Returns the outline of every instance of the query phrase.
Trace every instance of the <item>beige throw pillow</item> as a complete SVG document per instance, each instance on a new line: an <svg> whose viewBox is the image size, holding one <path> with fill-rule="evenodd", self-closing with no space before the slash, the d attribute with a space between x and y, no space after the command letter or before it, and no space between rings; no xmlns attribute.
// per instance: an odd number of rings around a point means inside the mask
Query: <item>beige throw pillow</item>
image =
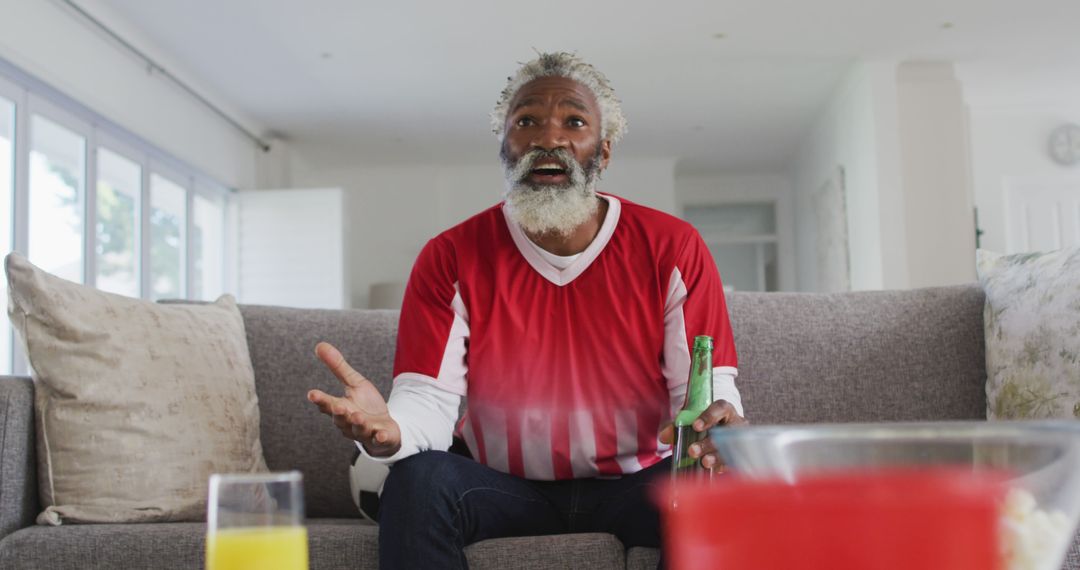
<svg viewBox="0 0 1080 570"><path fill-rule="evenodd" d="M978 251L977 266L980 282L986 294L984 317L986 348L988 419L1080 418L1080 247L1058 251L1004 255L983 251Z"/></svg>
<svg viewBox="0 0 1080 570"><path fill-rule="evenodd" d="M6 258L10 300L9 315L29 359L34 377L39 490L44 509L37 523L58 525L64 522L107 522L204 521L210 473L266 471L259 435L259 412L243 321L233 298L226 295L209 305L162 305L107 293L60 279L41 270L16 253Z"/></svg>

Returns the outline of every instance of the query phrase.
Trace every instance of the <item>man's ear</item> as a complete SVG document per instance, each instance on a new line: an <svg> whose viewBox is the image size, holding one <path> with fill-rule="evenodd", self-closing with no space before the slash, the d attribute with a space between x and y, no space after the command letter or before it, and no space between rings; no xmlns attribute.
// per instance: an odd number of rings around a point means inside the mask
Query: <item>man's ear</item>
<svg viewBox="0 0 1080 570"><path fill-rule="evenodd" d="M611 155L611 143L610 139L604 139L601 144L601 170L606 170L610 161Z"/></svg>

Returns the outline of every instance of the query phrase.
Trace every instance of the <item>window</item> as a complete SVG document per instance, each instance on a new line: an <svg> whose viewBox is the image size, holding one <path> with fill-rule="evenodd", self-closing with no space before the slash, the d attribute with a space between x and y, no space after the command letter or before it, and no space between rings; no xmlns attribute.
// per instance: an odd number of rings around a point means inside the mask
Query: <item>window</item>
<svg viewBox="0 0 1080 570"><path fill-rule="evenodd" d="M140 297L139 231L140 225L140 203L142 183L142 169L139 164L107 148L99 147L98 152L97 174L95 251L96 259L96 286L102 290L132 297Z"/></svg>
<svg viewBox="0 0 1080 570"><path fill-rule="evenodd" d="M0 58L0 256L18 250L44 270L71 281L85 283L111 293L148 299L179 298L213 299L236 283L235 272L227 272L234 255L225 242L235 243L235 225L227 214L233 206L232 191ZM0 374L26 374L26 361L14 344L10 324L0 319ZM7 287L0 287L0 306L7 306Z"/></svg>
<svg viewBox="0 0 1080 570"><path fill-rule="evenodd" d="M746 291L778 291L777 267L778 263L778 242L776 218L776 205L772 203L745 203L738 204L693 206L685 208L685 219L698 229L711 252L721 275L725 288Z"/></svg>
<svg viewBox="0 0 1080 570"><path fill-rule="evenodd" d="M81 283L84 277L83 236L83 200L85 189L85 169L86 141L84 137L39 115L33 115L31 119L31 144L29 174L29 218L28 259L43 269L62 278Z"/></svg>
<svg viewBox="0 0 1080 570"><path fill-rule="evenodd" d="M0 253L5 255L12 250L13 231L12 222L12 209L14 193L15 110L15 103L0 96ZM12 337L12 328L5 323L0 329L0 374L9 374L12 369L11 355ZM7 287L3 285L0 289L0 306L7 308Z"/></svg>
<svg viewBox="0 0 1080 570"><path fill-rule="evenodd" d="M192 263L192 290L189 296L194 299L212 300L224 292L224 249L225 237L224 233L225 217L224 201L221 197L211 198L200 193L195 195L193 207L194 222L192 229L191 250L193 258Z"/></svg>
<svg viewBox="0 0 1080 570"><path fill-rule="evenodd" d="M154 172L151 176L150 188L151 286L151 298L156 300L166 298L184 298L183 284L185 279L185 249L183 245L186 235L187 190L182 186Z"/></svg>

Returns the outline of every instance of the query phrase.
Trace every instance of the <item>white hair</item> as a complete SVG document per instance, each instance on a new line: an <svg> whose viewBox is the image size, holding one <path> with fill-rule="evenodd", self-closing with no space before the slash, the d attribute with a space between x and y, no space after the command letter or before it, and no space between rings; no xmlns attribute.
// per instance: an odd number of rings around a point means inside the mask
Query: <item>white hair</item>
<svg viewBox="0 0 1080 570"><path fill-rule="evenodd" d="M520 88L531 81L543 77L562 77L576 81L588 89L594 96L600 109L601 119L601 140L610 140L612 144L618 142L627 131L627 123L622 113L620 102L606 77L594 67L574 54L563 52L540 53L538 58L523 64L514 76L508 78L508 83L491 114L491 121L493 132L498 138L503 139L507 112L511 101Z"/></svg>

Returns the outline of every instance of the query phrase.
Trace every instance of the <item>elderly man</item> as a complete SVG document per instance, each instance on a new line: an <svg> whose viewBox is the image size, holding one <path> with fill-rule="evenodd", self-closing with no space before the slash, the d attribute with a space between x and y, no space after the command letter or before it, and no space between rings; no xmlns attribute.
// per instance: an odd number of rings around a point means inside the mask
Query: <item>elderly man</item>
<svg viewBox="0 0 1080 570"><path fill-rule="evenodd" d="M466 568L465 545L489 538L581 532L609 532L627 546L659 546L658 514L648 491L670 468L671 416L684 402L694 335L714 337L714 403L697 419L695 430L744 423L736 385L736 357L719 274L701 237L684 221L594 189L627 125L612 87L600 72L574 55L553 52L523 65L509 82L491 116L506 175L505 200L429 241L416 260L401 310L393 389L388 402L328 344L321 343L315 351L346 387L344 398L313 390L308 397L349 438L356 441L366 463L393 464L381 492L379 559L382 568ZM719 465L710 443L704 442L690 449L706 469ZM455 435L463 439L472 458L448 452ZM467 412L458 420L461 397L467 397Z"/></svg>

